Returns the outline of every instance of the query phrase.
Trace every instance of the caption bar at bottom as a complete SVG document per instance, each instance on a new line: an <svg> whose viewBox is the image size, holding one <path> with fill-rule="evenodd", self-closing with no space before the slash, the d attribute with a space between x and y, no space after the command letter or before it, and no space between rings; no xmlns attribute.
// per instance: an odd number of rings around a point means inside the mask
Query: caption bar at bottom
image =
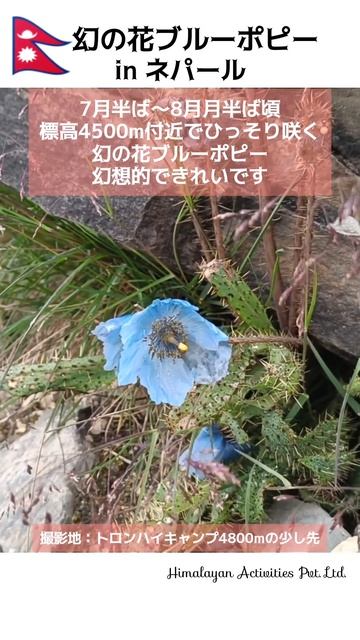
<svg viewBox="0 0 360 640"><path fill-rule="evenodd" d="M179 525L145 524L127 525L105 524L77 525L53 524L37 524L32 526L32 551L39 552L188 552L326 552L328 548L328 527L319 524L307 525L294 524L238 525L233 524L223 525Z"/></svg>

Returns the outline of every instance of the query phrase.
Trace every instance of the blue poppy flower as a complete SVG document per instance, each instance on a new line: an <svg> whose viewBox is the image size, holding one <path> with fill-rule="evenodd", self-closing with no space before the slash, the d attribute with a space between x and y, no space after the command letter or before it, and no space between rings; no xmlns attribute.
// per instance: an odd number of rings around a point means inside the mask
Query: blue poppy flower
<svg viewBox="0 0 360 640"><path fill-rule="evenodd" d="M179 456L179 466L185 470L191 475L201 480L205 478L206 474L200 469L192 465L191 462L206 464L217 462L223 464L227 464L235 460L240 457L241 453L249 453L252 448L249 443L239 444L226 438L221 431L217 424L202 428L195 440L191 449L187 449Z"/></svg>
<svg viewBox="0 0 360 640"><path fill-rule="evenodd" d="M151 399L156 403L168 403L175 406L180 406L194 385L215 383L227 374L231 355L231 346L227 335L198 313L196 307L185 301L176 299L156 300L145 310L100 323L92 333L103 342L106 361L104 369L116 371L119 386L140 382L148 391Z"/></svg>

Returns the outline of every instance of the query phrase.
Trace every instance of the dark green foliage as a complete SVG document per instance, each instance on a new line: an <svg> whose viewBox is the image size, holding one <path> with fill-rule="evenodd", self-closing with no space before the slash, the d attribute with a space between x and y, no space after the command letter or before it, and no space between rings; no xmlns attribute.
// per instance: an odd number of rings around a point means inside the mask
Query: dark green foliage
<svg viewBox="0 0 360 640"><path fill-rule="evenodd" d="M38 392L67 390L77 392L84 392L99 391L114 386L115 378L113 373L104 371L103 366L103 358L99 356L92 356L43 364L17 365L11 366L7 372L0 372L0 380L4 375L4 380L0 387L13 396L24 397Z"/></svg>
<svg viewBox="0 0 360 640"><path fill-rule="evenodd" d="M232 270L228 273L225 268L221 268L211 276L211 282L215 290L217 295L225 300L228 307L238 319L240 329L252 329L266 334L273 333L274 329L260 300L252 290L238 271Z"/></svg>

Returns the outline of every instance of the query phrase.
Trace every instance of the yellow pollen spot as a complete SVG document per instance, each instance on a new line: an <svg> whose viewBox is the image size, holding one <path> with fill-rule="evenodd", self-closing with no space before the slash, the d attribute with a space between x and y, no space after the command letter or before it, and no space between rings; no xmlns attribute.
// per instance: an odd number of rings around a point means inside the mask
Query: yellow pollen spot
<svg viewBox="0 0 360 640"><path fill-rule="evenodd" d="M171 333L167 333L164 337L165 342L175 345L177 348L181 353L185 353L187 352L189 348L187 344L182 342L178 342L176 336Z"/></svg>

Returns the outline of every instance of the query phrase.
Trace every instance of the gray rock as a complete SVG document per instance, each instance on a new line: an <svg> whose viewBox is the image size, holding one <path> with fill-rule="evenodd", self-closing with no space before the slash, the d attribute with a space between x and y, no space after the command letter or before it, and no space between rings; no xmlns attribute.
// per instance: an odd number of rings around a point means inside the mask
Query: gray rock
<svg viewBox="0 0 360 640"><path fill-rule="evenodd" d="M31 524L50 522L57 523L70 523L72 518L74 498L69 475L84 471L91 462L89 455L78 435L75 422L77 414L70 415L67 407L65 416L54 415L52 410L44 411L35 425L24 435L8 446L2 445L0 451L0 547L5 552L22 552L31 550Z"/></svg>
<svg viewBox="0 0 360 640"><path fill-rule="evenodd" d="M355 246L351 239L339 237L335 244L331 239L330 233L321 220L314 223L314 234L312 246L313 255L318 257L316 266L318 285L315 310L311 325L311 335L333 352L349 359L360 357L360 271L348 277L354 267ZM276 247L281 250L280 265L283 282L285 287L289 286L293 280L294 260L292 239L296 229L296 219L292 210L284 210L273 228ZM265 301L270 287L270 281L267 271L261 246L260 245L252 257L251 268L248 279L251 286L259 288ZM254 241L254 233L241 246L238 259L242 259Z"/></svg>
<svg viewBox="0 0 360 640"><path fill-rule="evenodd" d="M339 88L332 90L334 123L333 130L333 147L334 153L338 159L342 161L353 173L360 175L360 88L353 88L341 89Z"/></svg>
<svg viewBox="0 0 360 640"><path fill-rule="evenodd" d="M295 498L277 501L273 504L268 513L270 520L273 524L284 524L288 523L305 524L323 524L329 527L328 540L328 551L330 551L343 541L351 536L343 527L334 524L334 519L324 510L318 504L304 502Z"/></svg>

